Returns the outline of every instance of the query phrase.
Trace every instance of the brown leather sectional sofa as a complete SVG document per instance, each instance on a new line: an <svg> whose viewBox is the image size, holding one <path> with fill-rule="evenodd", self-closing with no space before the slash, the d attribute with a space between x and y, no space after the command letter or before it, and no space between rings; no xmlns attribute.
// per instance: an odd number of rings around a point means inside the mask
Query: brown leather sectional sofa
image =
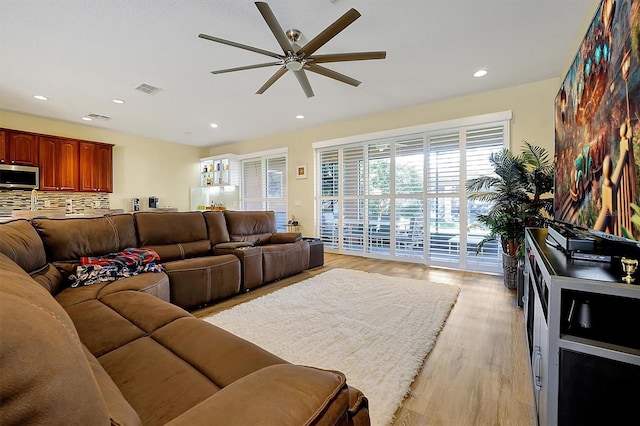
<svg viewBox="0 0 640 426"><path fill-rule="evenodd" d="M232 212L227 236L220 227L225 215L194 213L146 213L91 219L50 219L18 220L0 225L0 417L3 425L21 424L216 425L305 425L369 425L367 399L356 389L348 386L342 373L291 364L242 339L194 317L168 300L191 307L207 303L241 290L243 278L262 283L304 267L307 248L296 236L271 232L262 225L248 225ZM111 282L72 288L66 286L64 277L75 265L80 256L96 256L130 247L153 246L160 254L167 273L145 273ZM265 218L258 212L249 212L243 216ZM247 251L248 257L237 257L235 250ZM260 257L261 277L254 273ZM269 245L283 244L279 253ZM254 238L260 238L262 245L254 246ZM217 228L222 234L210 233ZM294 268L289 264L300 261Z"/></svg>

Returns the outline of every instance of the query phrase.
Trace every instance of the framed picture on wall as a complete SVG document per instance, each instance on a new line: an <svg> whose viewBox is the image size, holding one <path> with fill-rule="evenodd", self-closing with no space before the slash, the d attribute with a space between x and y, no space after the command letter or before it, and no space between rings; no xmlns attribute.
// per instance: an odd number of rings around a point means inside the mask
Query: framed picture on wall
<svg viewBox="0 0 640 426"><path fill-rule="evenodd" d="M300 165L296 166L296 179L306 179L307 177L307 165L305 164Z"/></svg>

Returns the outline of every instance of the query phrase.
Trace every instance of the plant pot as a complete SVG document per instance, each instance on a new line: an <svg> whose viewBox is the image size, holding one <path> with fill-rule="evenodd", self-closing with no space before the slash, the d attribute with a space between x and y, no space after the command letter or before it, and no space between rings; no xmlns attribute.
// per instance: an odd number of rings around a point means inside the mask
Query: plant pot
<svg viewBox="0 0 640 426"><path fill-rule="evenodd" d="M504 284L507 288L512 290L517 288L517 281L518 261L517 257L508 254L503 252L503 258L502 256L503 264Z"/></svg>

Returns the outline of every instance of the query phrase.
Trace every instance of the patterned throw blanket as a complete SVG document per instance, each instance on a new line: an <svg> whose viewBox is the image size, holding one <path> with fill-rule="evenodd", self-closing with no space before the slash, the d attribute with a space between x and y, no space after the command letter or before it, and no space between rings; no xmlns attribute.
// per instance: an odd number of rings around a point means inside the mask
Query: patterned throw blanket
<svg viewBox="0 0 640 426"><path fill-rule="evenodd" d="M155 263L160 259L157 253L151 249L137 248L128 248L119 253L113 253L100 257L80 257L81 264L77 267L75 275L72 275L68 278L72 281L71 287L75 287L84 286L107 281L113 281L121 278L134 276L144 272L161 272L165 269L160 265Z"/></svg>

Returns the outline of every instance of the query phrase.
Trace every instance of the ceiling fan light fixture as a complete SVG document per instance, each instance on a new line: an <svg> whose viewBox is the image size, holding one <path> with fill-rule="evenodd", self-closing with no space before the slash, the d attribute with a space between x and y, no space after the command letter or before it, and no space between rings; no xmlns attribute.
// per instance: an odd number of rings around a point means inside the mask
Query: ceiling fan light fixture
<svg viewBox="0 0 640 426"><path fill-rule="evenodd" d="M210 126L212 128L218 128L218 124L216 123L211 123Z"/></svg>
<svg viewBox="0 0 640 426"><path fill-rule="evenodd" d="M303 68L306 61L300 59L295 57L290 57L292 58L286 58L285 61L285 66L288 70L295 71L299 71Z"/></svg>
<svg viewBox="0 0 640 426"><path fill-rule="evenodd" d="M481 69L477 71L472 75L477 78L481 77L486 76L488 72L484 69Z"/></svg>

